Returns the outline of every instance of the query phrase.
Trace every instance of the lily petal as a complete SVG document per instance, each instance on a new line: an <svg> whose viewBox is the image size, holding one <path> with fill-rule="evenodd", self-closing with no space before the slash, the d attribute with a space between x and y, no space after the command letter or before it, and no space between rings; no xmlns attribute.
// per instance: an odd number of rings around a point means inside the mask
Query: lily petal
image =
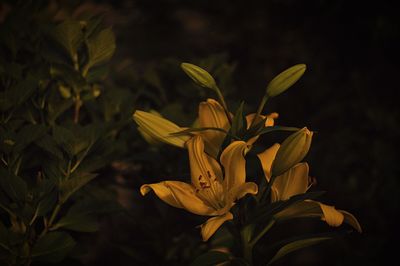
<svg viewBox="0 0 400 266"><path fill-rule="evenodd" d="M265 122L265 127L272 126L274 125L274 119L276 119L279 117L278 113L274 112L264 116L266 115L260 115L260 118L263 119L267 118ZM246 116L247 128L249 128L256 114L257 113L251 113Z"/></svg>
<svg viewBox="0 0 400 266"><path fill-rule="evenodd" d="M270 199L273 201L283 200L287 200L291 197L295 195L302 194L306 192L308 188L308 176L309 168L307 163L299 163L287 171L282 175L278 176L274 181L272 186L277 190L278 194L278 198Z"/></svg>
<svg viewBox="0 0 400 266"><path fill-rule="evenodd" d="M196 135L186 143L188 149L190 165L191 173L191 180L193 185L198 189L202 189L206 186L211 186L213 179L217 177L213 170L218 166L214 162L212 167L209 161L214 160L208 156L204 151L204 142L201 136ZM222 175L219 170L218 175Z"/></svg>
<svg viewBox="0 0 400 266"><path fill-rule="evenodd" d="M271 177L271 170L272 164L278 151L280 147L280 144L276 143L267 149L263 152L258 154L257 155L261 163L263 170L268 183Z"/></svg>
<svg viewBox="0 0 400 266"><path fill-rule="evenodd" d="M340 212L335 209L334 206L331 206L323 204L319 202L317 202L320 206L321 209L323 213L323 217L320 218L324 220L331 226L336 227L340 226L343 222L344 218L344 215Z"/></svg>
<svg viewBox="0 0 400 266"><path fill-rule="evenodd" d="M153 138L165 143L173 145L179 147L184 148L186 141L192 137L189 135L183 135L175 136L170 134L185 130L182 128L170 121L157 115L147 112L137 110L133 115L133 119L138 125L143 133L148 135Z"/></svg>
<svg viewBox="0 0 400 266"><path fill-rule="evenodd" d="M229 191L233 188L241 185L245 183L245 160L244 156L247 145L244 141L233 141L229 146L225 148L220 157L220 161L223 166L225 171L225 175L224 184L225 191Z"/></svg>
<svg viewBox="0 0 400 266"><path fill-rule="evenodd" d="M203 241L207 241L218 229L225 221L232 220L233 218L233 216L231 212L228 212L223 215L214 217L213 217L209 219L204 223L201 226L201 232L203 240Z"/></svg>
<svg viewBox="0 0 400 266"><path fill-rule="evenodd" d="M157 196L159 198L166 203L174 207L179 208L183 208L182 204L175 198L172 192L169 188L167 184L168 181L158 183L142 185L140 189L141 194L144 196L149 192L153 190Z"/></svg>
<svg viewBox="0 0 400 266"><path fill-rule="evenodd" d="M229 126L229 122L226 116L225 112L223 108L216 100L208 98L206 102L201 102L199 106L199 121L200 127L212 127L224 129L228 132ZM206 130L200 133L204 139L206 146L206 150L215 158L217 157L220 147L223 141L226 136L226 134L222 132L213 130Z"/></svg>
<svg viewBox="0 0 400 266"><path fill-rule="evenodd" d="M236 187L232 189L230 189L232 190L228 193L232 195L233 201L235 201L242 198L243 197L248 194L250 194L254 195L258 193L258 187L256 183L252 182L247 182L243 184Z"/></svg>
<svg viewBox="0 0 400 266"><path fill-rule="evenodd" d="M143 195L147 194L151 190L153 190L159 198L168 204L175 207L184 209L195 214L202 215L213 215L216 211L211 207L209 206L196 195L195 188L191 185L183 182L177 181L163 181L163 182L152 184L146 184L141 187L141 194Z"/></svg>

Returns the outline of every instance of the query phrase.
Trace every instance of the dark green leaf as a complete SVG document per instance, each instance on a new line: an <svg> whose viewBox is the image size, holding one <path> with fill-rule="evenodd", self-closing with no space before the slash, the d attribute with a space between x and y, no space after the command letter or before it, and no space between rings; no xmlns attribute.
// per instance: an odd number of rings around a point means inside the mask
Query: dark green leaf
<svg viewBox="0 0 400 266"><path fill-rule="evenodd" d="M83 35L80 24L78 21L68 19L63 22L55 27L51 34L55 41L61 45L69 55L73 61L76 61L76 57L77 51L80 45L83 41Z"/></svg>
<svg viewBox="0 0 400 266"><path fill-rule="evenodd" d="M85 173L76 176L70 179L61 182L60 184L60 188L61 192L60 199L61 202L65 202L70 196L89 182L97 176L97 174Z"/></svg>
<svg viewBox="0 0 400 266"><path fill-rule="evenodd" d="M285 245L278 250L278 251L268 264L269 265L270 265L277 260L290 253L303 248L320 243L320 242L331 239L333 237L316 237L312 238L308 238L294 241Z"/></svg>
<svg viewBox="0 0 400 266"><path fill-rule="evenodd" d="M25 181L21 178L10 173L6 170L2 168L0 168L0 187L7 196L14 202L24 202L27 194L27 185Z"/></svg>
<svg viewBox="0 0 400 266"><path fill-rule="evenodd" d="M242 102L238 108L233 119L232 120L232 125L230 131L230 133L234 136L241 137L243 133L246 129L246 121L245 117L243 113L244 102Z"/></svg>
<svg viewBox="0 0 400 266"><path fill-rule="evenodd" d="M31 125L33 124L25 126L18 132L14 147L14 151L17 153L24 149L27 146L44 135L47 129L44 125Z"/></svg>
<svg viewBox="0 0 400 266"><path fill-rule="evenodd" d="M213 266L218 264L221 263L229 261L229 254L217 251L210 251L206 253L201 255L194 260L190 265L191 266Z"/></svg>
<svg viewBox="0 0 400 266"><path fill-rule="evenodd" d="M50 73L53 79L64 81L63 82L72 88L77 92L84 90L87 85L86 80L82 77L81 73L75 70L75 69L68 65L64 64L52 64L50 68Z"/></svg>
<svg viewBox="0 0 400 266"><path fill-rule="evenodd" d="M46 134L41 138L39 139L34 143L42 149L48 152L52 155L57 157L59 159L63 159L63 155L61 150L58 148L57 144L53 138L50 135Z"/></svg>
<svg viewBox="0 0 400 266"><path fill-rule="evenodd" d="M171 135L179 136L180 135L186 135L193 132L199 132L207 130L213 130L222 132L226 134L229 134L225 130L221 128L211 127L202 127L198 128L190 128L177 132L171 133Z"/></svg>
<svg viewBox="0 0 400 266"><path fill-rule="evenodd" d="M307 199L315 199L319 197L326 192L322 191L318 191L316 192L306 192L306 193L293 196L289 199L285 201L280 201L272 203L266 202L262 204L261 204L256 208L254 213L250 215L249 222L250 223L257 223L261 221L267 221L275 214L279 212L293 204Z"/></svg>
<svg viewBox="0 0 400 266"><path fill-rule="evenodd" d="M62 232L51 232L41 237L33 247L31 257L32 255L33 260L38 261L48 262L55 263L59 262L64 259L66 255L70 252L75 245L76 244L72 237L68 233Z"/></svg>
<svg viewBox="0 0 400 266"><path fill-rule="evenodd" d="M78 213L69 212L66 216L62 217L53 227L52 229L62 228L74 231L81 232L94 232L98 230L99 226L96 216Z"/></svg>
<svg viewBox="0 0 400 266"><path fill-rule="evenodd" d="M100 64L110 59L114 53L116 46L115 41L115 37L111 29L112 28L108 28L103 30L95 36L87 40L88 56L87 70L92 67L96 65Z"/></svg>

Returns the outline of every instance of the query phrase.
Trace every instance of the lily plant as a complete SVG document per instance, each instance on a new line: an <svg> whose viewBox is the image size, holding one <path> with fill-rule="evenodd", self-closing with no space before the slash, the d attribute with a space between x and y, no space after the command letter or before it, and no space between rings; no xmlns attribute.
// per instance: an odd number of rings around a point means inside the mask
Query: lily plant
<svg viewBox="0 0 400 266"><path fill-rule="evenodd" d="M248 264L253 265L253 248L274 225L286 220L302 217L319 218L334 228L346 223L359 232L363 231L359 223L352 214L315 200L321 193L309 191L312 184L307 163L303 161L309 150L314 133L305 127L301 129L291 127L275 126L276 113L262 115L267 100L281 94L294 84L304 73L306 66L302 64L296 65L282 72L270 82L256 112L248 115L243 115L243 103L234 114L230 112L223 96L214 79L206 70L192 64L182 63L182 69L199 86L213 90L219 100L209 98L199 104L198 115L198 127L182 127L164 118L159 113L137 110L132 116L137 125L139 130L149 143L162 142L178 147L187 149L189 158L191 179L186 182L174 180L163 181L158 183L141 185L140 191L143 196L152 191L164 202L174 207L184 209L193 214L210 217L200 226L203 241L208 241L225 222L233 223L237 233L232 232L233 237L241 236L237 240L242 248L241 256ZM280 144L276 143L257 155L265 175L256 182L246 181L246 155L260 136L276 130L294 132ZM268 263L272 263L289 252L329 239L329 237L312 237L283 244ZM235 254L229 254L222 262L230 262Z"/></svg>

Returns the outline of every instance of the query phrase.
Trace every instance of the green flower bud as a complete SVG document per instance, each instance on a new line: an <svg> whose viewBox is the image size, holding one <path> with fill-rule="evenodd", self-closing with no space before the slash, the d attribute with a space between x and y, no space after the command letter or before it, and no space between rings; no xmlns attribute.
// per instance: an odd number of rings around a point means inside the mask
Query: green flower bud
<svg viewBox="0 0 400 266"><path fill-rule="evenodd" d="M181 67L186 74L197 84L202 87L210 88L211 89L215 90L216 86L216 83L213 77L205 70L195 65L188 63L183 63L182 62Z"/></svg>
<svg viewBox="0 0 400 266"><path fill-rule="evenodd" d="M138 125L140 129L139 130L143 136L144 133L148 138L172 145L183 148L185 148L185 142L192 137L189 134L176 136L171 134L185 130L172 122L166 119L161 117L159 114L155 114L138 110L133 114L133 119Z"/></svg>
<svg viewBox="0 0 400 266"><path fill-rule="evenodd" d="M308 152L310 147L312 138L313 132L310 131L305 127L291 135L283 141L276 155L272 168L272 173L274 176L278 176L282 174L291 168L298 163L301 162Z"/></svg>
<svg viewBox="0 0 400 266"><path fill-rule="evenodd" d="M274 97L284 92L296 82L297 82L304 73L306 69L306 65L304 64L299 64L294 66L293 66L286 70L282 72L278 75L269 83L267 87L266 94L270 97Z"/></svg>

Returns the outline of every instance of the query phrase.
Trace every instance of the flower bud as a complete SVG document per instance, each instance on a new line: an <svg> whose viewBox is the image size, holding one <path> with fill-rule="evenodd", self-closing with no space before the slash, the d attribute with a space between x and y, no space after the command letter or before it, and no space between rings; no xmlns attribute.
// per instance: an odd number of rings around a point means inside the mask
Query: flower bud
<svg viewBox="0 0 400 266"><path fill-rule="evenodd" d="M272 174L275 176L281 175L288 170L301 161L305 157L309 150L311 143L313 132L311 132L305 127L291 135L283 141L276 155L272 168Z"/></svg>
<svg viewBox="0 0 400 266"><path fill-rule="evenodd" d="M202 87L204 87L209 88L214 90L216 87L216 83L213 77L205 70L195 65L188 63L183 63L182 62L181 67L186 74L197 84Z"/></svg>
<svg viewBox="0 0 400 266"><path fill-rule="evenodd" d="M185 130L172 122L158 115L138 110L133 114L133 119L138 125L140 129L139 130L141 133L146 135L151 138L168 144L183 148L185 147L185 142L191 137L189 134L185 135L171 135L174 133Z"/></svg>
<svg viewBox="0 0 400 266"><path fill-rule="evenodd" d="M274 97L284 92L296 82L297 82L304 73L306 69L306 65L304 64L299 64L294 66L293 66L286 70L282 72L278 75L269 83L267 87L266 94L270 97Z"/></svg>

